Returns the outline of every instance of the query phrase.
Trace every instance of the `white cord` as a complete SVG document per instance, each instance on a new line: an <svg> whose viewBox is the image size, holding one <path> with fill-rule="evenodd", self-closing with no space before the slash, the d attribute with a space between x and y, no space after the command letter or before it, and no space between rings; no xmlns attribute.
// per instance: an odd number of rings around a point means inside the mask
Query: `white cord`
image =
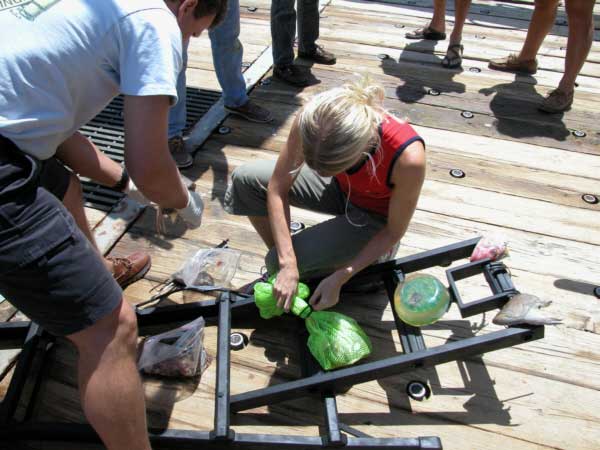
<svg viewBox="0 0 600 450"><path fill-rule="evenodd" d="M353 222L350 218L348 213L348 209L349 201L351 193L351 184L348 175L344 172L348 185L348 193L346 197L345 212L344 211L345 216L350 224L356 227L364 227L369 223L365 222L364 224L358 224Z"/></svg>

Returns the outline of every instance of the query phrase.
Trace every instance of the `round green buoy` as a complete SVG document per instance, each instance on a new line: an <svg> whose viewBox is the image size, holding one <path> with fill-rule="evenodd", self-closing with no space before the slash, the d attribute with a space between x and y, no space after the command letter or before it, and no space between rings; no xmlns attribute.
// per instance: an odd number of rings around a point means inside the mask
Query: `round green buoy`
<svg viewBox="0 0 600 450"><path fill-rule="evenodd" d="M418 327L431 324L435 322L442 317L447 310L450 300L450 296L448 290L438 279L431 275L425 274L412 274L405 278L404 282L398 284L394 296L394 309L401 320L410 325Z"/></svg>

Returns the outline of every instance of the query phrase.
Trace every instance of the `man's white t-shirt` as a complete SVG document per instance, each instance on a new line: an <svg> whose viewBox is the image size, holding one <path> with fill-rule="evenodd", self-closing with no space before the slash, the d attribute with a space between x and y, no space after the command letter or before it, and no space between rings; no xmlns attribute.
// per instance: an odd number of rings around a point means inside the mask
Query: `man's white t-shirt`
<svg viewBox="0 0 600 450"><path fill-rule="evenodd" d="M97 114L119 93L136 96L165 95L177 100L176 81L182 66L182 37L176 18L161 0L0 0L0 134L11 140L22 150L40 159L53 157L57 147Z"/></svg>

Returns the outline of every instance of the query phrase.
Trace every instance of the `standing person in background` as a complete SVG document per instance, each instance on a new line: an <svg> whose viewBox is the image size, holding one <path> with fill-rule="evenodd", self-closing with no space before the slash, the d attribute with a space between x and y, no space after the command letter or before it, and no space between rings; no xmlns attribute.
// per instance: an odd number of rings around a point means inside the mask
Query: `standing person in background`
<svg viewBox="0 0 600 450"><path fill-rule="evenodd" d="M593 11L595 0L566 0L565 4L568 20L568 37L564 73L557 88L550 92L537 109L549 113L557 113L569 110L573 102L576 78L584 64L593 42L594 30ZM504 58L491 60L488 65L491 69L510 72L529 74L535 74L538 67L537 54L546 36L553 27L559 0L535 0L535 7L523 46L519 54L511 54Z"/></svg>
<svg viewBox="0 0 600 450"><path fill-rule="evenodd" d="M242 70L243 46L239 39L240 29L240 17L239 0L229 0L227 13L222 23L218 26L209 30L209 36L211 43L213 62L217 78L221 87L225 111L237 115L249 121L259 123L267 123L272 121L273 117L269 111L249 99ZM188 57L188 42L186 41L183 48L183 62L184 68L179 75L177 82L178 103L172 107L169 113L169 147L179 169L190 167L193 163L193 159L190 153L186 150L183 138L187 115L186 104L186 70Z"/></svg>
<svg viewBox="0 0 600 450"><path fill-rule="evenodd" d="M331 65L336 63L335 55L327 51L321 46L316 44L319 34L319 0L279 0L272 0L271 7L271 28L273 59L274 61L273 74L275 78L295 86L302 87L308 86L311 80L310 69L294 64L294 40L296 36L296 20L298 27L298 56L318 64L324 64ZM297 14L294 6L297 2Z"/></svg>
<svg viewBox="0 0 600 450"><path fill-rule="evenodd" d="M162 207L176 210L190 227L200 226L202 203L198 194L188 191L181 181L167 144L167 120L170 104L176 100L176 80L181 67L182 38L197 36L213 24L218 24L225 12L227 0L146 0L142 2L123 0L57 0L0 10L0 154L0 294L51 334L65 337L78 349L78 384L84 413L108 450L149 450L143 390L136 365L137 349L137 325L135 313L123 298L123 292L95 249L80 229L74 218L84 215L80 184L55 156L59 147L75 149L86 139L76 131L97 114L119 93L124 94L125 162L132 178L145 196ZM94 149L82 149L86 157L93 154Z"/></svg>
<svg viewBox="0 0 600 450"><path fill-rule="evenodd" d="M462 43L462 33L464 25L470 6L471 0L455 0L455 18L453 31L450 36L449 45L445 56L441 63L443 67L448 68L461 67L464 50ZM429 25L405 34L407 39L431 40L446 40L446 19L445 15L446 7L446 0L434 0L434 13Z"/></svg>
<svg viewBox="0 0 600 450"><path fill-rule="evenodd" d="M364 79L359 83L349 84L318 94L301 109L292 126L287 143L276 161L257 161L241 166L234 171L225 199L225 209L232 214L246 215L269 249L265 261L269 274L278 273L273 289L279 305L289 309L300 278L328 275L317 287L309 302L318 310L332 307L338 302L341 286L355 274L380 258L394 257L398 243L405 233L415 210L425 175L425 153L423 141L409 124L387 113L383 108L384 89ZM335 217L290 236L290 205L334 215Z"/></svg>

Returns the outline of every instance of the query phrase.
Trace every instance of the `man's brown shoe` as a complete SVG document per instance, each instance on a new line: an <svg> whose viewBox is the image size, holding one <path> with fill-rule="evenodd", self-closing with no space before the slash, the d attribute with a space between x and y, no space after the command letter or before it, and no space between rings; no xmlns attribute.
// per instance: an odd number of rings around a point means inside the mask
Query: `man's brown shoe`
<svg viewBox="0 0 600 450"><path fill-rule="evenodd" d="M508 57L490 60L488 66L491 69L501 71L528 74L536 74L538 64L536 59L521 61L516 54L509 54Z"/></svg>
<svg viewBox="0 0 600 450"><path fill-rule="evenodd" d="M307 59L314 62L319 64L332 65L336 63L336 58L334 54L325 50L322 46L316 45L314 50L311 52L298 52L298 56L302 58Z"/></svg>
<svg viewBox="0 0 600 450"><path fill-rule="evenodd" d="M118 284L124 289L129 285L143 277L147 273L151 266L151 259L149 254L142 252L136 252L124 258L116 258L110 257L106 259L113 263L113 275Z"/></svg>
<svg viewBox="0 0 600 450"><path fill-rule="evenodd" d="M191 154L185 149L185 145L182 136L177 136L170 139L168 143L171 154L178 168L183 169L192 166L193 162L193 158Z"/></svg>
<svg viewBox="0 0 600 450"><path fill-rule="evenodd" d="M568 92L563 91L559 89L555 89L549 93L543 101L538 108L541 111L549 113L557 113L566 111L570 109L573 102L574 91Z"/></svg>

